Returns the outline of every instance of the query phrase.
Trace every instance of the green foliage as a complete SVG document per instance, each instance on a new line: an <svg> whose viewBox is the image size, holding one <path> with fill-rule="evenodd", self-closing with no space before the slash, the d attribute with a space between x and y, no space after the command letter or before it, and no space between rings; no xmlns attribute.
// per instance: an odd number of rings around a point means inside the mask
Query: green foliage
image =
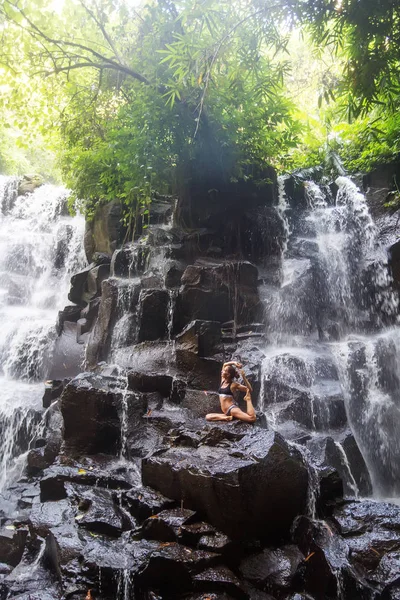
<svg viewBox="0 0 400 600"><path fill-rule="evenodd" d="M125 220L132 237L139 220L146 226L149 203L154 191L183 193L192 175L218 182L261 176L267 164L285 170L328 163L337 153L350 171L370 168L378 161L391 160L399 154L400 120L397 116L400 88L400 8L391 0L287 0L283 2L252 0L151 0L139 6L120 0L65 0L57 12L53 0L0 0L0 75L7 84L0 86L0 157L6 169L35 170L44 175L52 168L52 153L57 147L64 179L90 218L99 203L118 198L125 204ZM43 170L34 168L33 148L46 146L38 161ZM294 25L310 32L314 47L306 34L302 39L289 30Z"/></svg>

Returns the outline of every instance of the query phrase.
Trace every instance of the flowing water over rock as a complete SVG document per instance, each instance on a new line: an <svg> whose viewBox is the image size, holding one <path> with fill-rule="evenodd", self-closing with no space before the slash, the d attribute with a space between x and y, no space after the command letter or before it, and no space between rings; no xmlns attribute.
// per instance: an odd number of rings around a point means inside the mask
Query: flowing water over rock
<svg viewBox="0 0 400 600"><path fill-rule="evenodd" d="M55 327L57 312L65 305L71 275L85 265L82 245L84 221L82 216L69 217L66 207L66 190L49 185L43 185L30 194L18 197L18 178L0 176L0 203L2 210L0 216L0 429L0 445L3 450L0 466L0 490L9 482L14 471L18 474L18 463L11 459L27 449L39 422L40 399L43 395L43 380L48 376L56 334Z"/></svg>
<svg viewBox="0 0 400 600"><path fill-rule="evenodd" d="M360 459L344 448L348 443L347 421L366 462L376 496L398 497L400 493L399 392L400 329L396 326L399 301L397 293L393 291L386 250L379 245L378 236L364 197L349 179L341 177L336 181L337 191L335 198L329 187L305 181L307 206L302 209L286 198L284 182L280 184L279 212L289 235L282 257L281 286L263 289L268 337L272 343L266 348L263 369L261 400L271 425L294 439L301 439L312 451L326 452L327 439L331 438L331 464L336 461L350 496L368 492L368 486L358 487L356 471L360 469Z"/></svg>
<svg viewBox="0 0 400 600"><path fill-rule="evenodd" d="M276 180L273 172L265 191L233 186L220 205L206 190L193 229L186 227L190 215L181 205L185 218L179 224L172 198L160 197L151 204L148 227L139 238L124 244L120 229L121 206L102 205L97 223L87 224L85 242L92 263L85 269L81 251L82 221L63 216L63 194L45 185L30 196L17 198L17 179L3 179L3 218L0 225L1 262L5 277L2 327L9 340L2 348L1 442L6 449L0 468L0 485L17 478L33 437L24 476L8 488L0 527L0 598L133 600L229 598L302 600L393 600L397 599L400 507L362 498L369 495L399 497L398 411L400 330L397 324L398 298L393 289L385 251L381 246L364 198L350 181L342 177L330 187L288 178ZM220 411L217 390L223 360L242 361L253 385L258 414L256 423L204 421L206 413ZM72 347L83 349L87 340L85 364L67 365ZM50 364L53 381L44 396L45 413L39 411L39 401ZM70 305L59 313L54 333L56 308L62 308L71 274ZM19 248L10 254L9 245L17 240Z"/></svg>

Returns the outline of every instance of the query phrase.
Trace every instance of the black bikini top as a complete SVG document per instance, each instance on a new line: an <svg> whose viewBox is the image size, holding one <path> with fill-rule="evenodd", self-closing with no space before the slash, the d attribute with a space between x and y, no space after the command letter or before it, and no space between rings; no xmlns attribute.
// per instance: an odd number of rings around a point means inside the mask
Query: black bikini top
<svg viewBox="0 0 400 600"><path fill-rule="evenodd" d="M231 390L231 384L229 384L225 387L222 386L222 384L218 390L218 394L228 396L232 396L233 398L233 394Z"/></svg>

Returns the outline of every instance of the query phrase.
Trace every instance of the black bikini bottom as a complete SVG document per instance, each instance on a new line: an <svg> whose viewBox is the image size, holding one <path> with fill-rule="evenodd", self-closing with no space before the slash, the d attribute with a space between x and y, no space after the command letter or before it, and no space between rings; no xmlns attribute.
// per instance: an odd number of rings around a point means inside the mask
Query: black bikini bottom
<svg viewBox="0 0 400 600"><path fill-rule="evenodd" d="M233 404L229 406L229 407L225 413L226 416L229 416L231 411L232 411L233 408L239 408L239 406L237 404L233 403Z"/></svg>

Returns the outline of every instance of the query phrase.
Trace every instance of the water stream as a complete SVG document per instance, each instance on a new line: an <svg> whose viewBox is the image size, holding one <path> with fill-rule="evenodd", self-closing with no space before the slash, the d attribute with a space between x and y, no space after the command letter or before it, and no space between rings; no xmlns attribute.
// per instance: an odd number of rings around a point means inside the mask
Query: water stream
<svg viewBox="0 0 400 600"><path fill-rule="evenodd" d="M377 232L364 197L349 179L340 176L336 182L338 189L335 199L329 187L305 181L308 208L302 209L287 201L283 179L279 185L279 203L277 209L285 225L287 240L282 253L281 285L263 289L269 344L265 350L261 391L261 401L270 425L295 440L300 439L315 446L316 440L332 438L348 494L356 496L360 493L352 471L352 465L341 443L349 425L368 468L376 497L398 497L400 493L400 442L398 434L400 423L399 393L400 389L400 329L397 324L399 298L394 291L385 248L379 245Z"/></svg>
<svg viewBox="0 0 400 600"><path fill-rule="evenodd" d="M20 474L24 463L22 454L26 452L40 422L41 399L44 391L43 381L48 375L56 333L55 326L58 311L68 304L67 296L71 276L86 264L83 248L84 219L80 216L70 217L66 209L67 190L50 185L43 185L30 194L18 197L18 178L0 176L0 384L2 392L0 396L0 444L3 450L0 466L0 491Z"/></svg>

